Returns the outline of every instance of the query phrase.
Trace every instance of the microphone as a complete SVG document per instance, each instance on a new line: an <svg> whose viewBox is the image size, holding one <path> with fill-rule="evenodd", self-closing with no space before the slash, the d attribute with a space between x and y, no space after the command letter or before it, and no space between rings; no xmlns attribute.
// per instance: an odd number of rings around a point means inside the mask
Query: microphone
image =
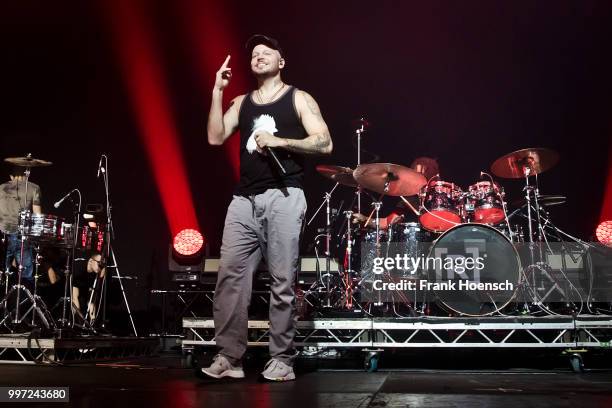
<svg viewBox="0 0 612 408"><path fill-rule="evenodd" d="M78 190L77 189L73 189L63 197L61 199L54 203L54 208L59 208L59 207L63 202L64 201L74 192Z"/></svg>
<svg viewBox="0 0 612 408"><path fill-rule="evenodd" d="M97 178L101 177L100 176L100 174L102 167L102 165L103 155L101 155L98 167L97 174ZM104 172L103 169L102 172Z"/></svg>
<svg viewBox="0 0 612 408"><path fill-rule="evenodd" d="M278 158L274 152L271 147L267 146L266 147L267 152L271 155L283 174L286 174L286 170L285 169Z"/></svg>

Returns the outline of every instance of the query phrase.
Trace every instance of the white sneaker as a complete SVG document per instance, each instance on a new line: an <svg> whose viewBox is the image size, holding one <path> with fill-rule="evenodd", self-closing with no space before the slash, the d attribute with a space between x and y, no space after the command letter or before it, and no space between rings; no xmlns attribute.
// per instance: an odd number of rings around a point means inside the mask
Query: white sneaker
<svg viewBox="0 0 612 408"><path fill-rule="evenodd" d="M292 367L279 360L272 358L274 359L269 360L265 366L262 376L266 379L272 381L288 381L295 380L295 375Z"/></svg>
<svg viewBox="0 0 612 408"><path fill-rule="evenodd" d="M245 376L244 372L241 366L232 366L230 362L221 354L217 354L214 358L212 363L210 367L202 368L201 371L208 376L219 379L224 377L237 378L244 378Z"/></svg>

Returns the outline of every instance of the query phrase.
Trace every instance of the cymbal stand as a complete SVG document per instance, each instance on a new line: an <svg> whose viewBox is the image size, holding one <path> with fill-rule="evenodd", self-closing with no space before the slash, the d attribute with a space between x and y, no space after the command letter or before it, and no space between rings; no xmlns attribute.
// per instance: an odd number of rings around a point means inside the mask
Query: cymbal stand
<svg viewBox="0 0 612 408"><path fill-rule="evenodd" d="M331 206L330 208L331 197L336 188L340 185L337 181L331 191L325 193L323 201L311 218L307 223L307 227L311 224L325 205L326 211L325 247L326 267L326 274L327 278L326 289L326 303L324 307L331 308L331 292L330 288L331 282Z"/></svg>
<svg viewBox="0 0 612 408"><path fill-rule="evenodd" d="M350 210L344 212L347 221L347 227L346 236L347 244L345 254L344 270L345 286L345 307L348 309L352 309L352 298L353 288L351 276L353 272L352 265L352 239L353 241L351 225L353 212Z"/></svg>
<svg viewBox="0 0 612 408"><path fill-rule="evenodd" d="M539 202L539 192L537 174L534 174L535 184L531 185L528 178L532 175L532 170L527 162L523 166L523 173L525 176L525 187L524 187L527 210L528 234L528 244L529 248L530 264L523 269L523 274L531 270L541 270L540 277L542 280L547 272L547 265L543 262L544 256L541 243L543 239L541 228L541 218ZM538 298L536 277L537 273L532 273L531 283L526 275L525 276L525 282L531 285L532 299L532 304L537 306L546 312L551 314L546 308L542 306L542 300ZM536 243L533 226L534 220L538 227L537 241L538 243L538 257L536 261L535 248ZM533 214L535 211L535 218Z"/></svg>
<svg viewBox="0 0 612 408"><path fill-rule="evenodd" d="M16 324L20 322L20 316L21 290L26 288L22 284L23 262L27 237L25 234L25 222L24 224L19 226L21 239L20 250L20 261L18 267L18 278L17 285L12 288L16 290L15 317L12 323ZM31 167L26 167L24 171L25 179L25 193L23 199L22 211L27 211L28 203L27 204L28 188L29 178L31 171ZM27 155L31 158L31 153ZM20 183L18 179L16 183Z"/></svg>
<svg viewBox="0 0 612 408"><path fill-rule="evenodd" d="M377 257L380 257L381 253L380 234L380 218L379 216L381 207L383 202L379 201L373 202L372 205L374 207L375 219L375 238L376 236L375 245L375 252ZM379 290L378 293L378 301L374 303L374 306L382 306L381 295ZM388 181L387 186L385 190L389 189L388 188ZM380 196L382 200L382 197L384 194Z"/></svg>
<svg viewBox="0 0 612 408"><path fill-rule="evenodd" d="M362 134L366 132L366 128L365 123L366 123L365 118L360 118L360 126L355 131L357 138L357 167L361 166L361 140ZM358 185L357 190L357 209L358 213L361 213L361 193L362 187Z"/></svg>

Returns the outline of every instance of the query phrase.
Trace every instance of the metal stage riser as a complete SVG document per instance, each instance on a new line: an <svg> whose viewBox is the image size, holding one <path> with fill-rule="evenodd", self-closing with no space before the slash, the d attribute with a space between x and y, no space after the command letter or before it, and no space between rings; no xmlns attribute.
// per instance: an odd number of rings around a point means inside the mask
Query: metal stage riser
<svg viewBox="0 0 612 408"><path fill-rule="evenodd" d="M612 320L595 317L591 320L583 318L576 320L569 318L552 320L547 318L507 319L501 318L497 323L491 322L491 317L481 323L479 318L458 319L449 317L449 323L443 323L444 319L438 319L434 322L377 321L368 319L358 320L343 320L335 319L297 322L296 345L300 347L341 348L515 348L527 349L556 348L562 349L575 348L588 348L609 349L612 338ZM209 319L185 318L183 322L186 337L182 342L183 349L187 351L197 347L212 347L216 345L214 337L214 321ZM267 347L269 322L251 320L248 324L248 347Z"/></svg>
<svg viewBox="0 0 612 408"><path fill-rule="evenodd" d="M53 338L29 339L22 335L8 335L0 335L0 364L50 364L59 363L63 364L107 361L140 356L149 356L157 352L159 348L159 338L87 338L59 339Z"/></svg>

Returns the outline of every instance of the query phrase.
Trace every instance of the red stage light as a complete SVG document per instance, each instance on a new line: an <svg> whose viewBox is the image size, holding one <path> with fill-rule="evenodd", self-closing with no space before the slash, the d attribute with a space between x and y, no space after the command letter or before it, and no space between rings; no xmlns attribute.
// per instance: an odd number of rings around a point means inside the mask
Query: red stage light
<svg viewBox="0 0 612 408"><path fill-rule="evenodd" d="M599 242L607 246L612 247L612 220L605 221L600 223L596 230L596 236Z"/></svg>
<svg viewBox="0 0 612 408"><path fill-rule="evenodd" d="M232 53L230 67L234 67L231 86L226 89L224 98L227 103L248 88L247 77L241 74L240 66L248 66L249 59L245 61L240 52L243 46L239 37L235 33L239 32L236 26L236 20L227 4L221 2L194 0L184 0L175 3L179 8L178 13L183 19L184 23L182 27L185 31L186 40L191 42L195 60L198 66L198 71L204 91L206 103L209 103L211 86L216 72L227 55ZM239 153L240 145L240 138L235 136L226 141L223 146L227 158L232 167L235 182L239 181L240 165Z"/></svg>
<svg viewBox="0 0 612 408"><path fill-rule="evenodd" d="M184 256L193 256L200 252L203 247L204 243L204 238L200 232L196 230L192 229L184 229L175 235L173 242L173 247L177 254Z"/></svg>
<svg viewBox="0 0 612 408"><path fill-rule="evenodd" d="M179 141L179 135L167 85L158 43L154 34L155 30L147 1L141 0L128 1L115 0L102 2L120 65L139 131L158 190L171 234L175 234L185 228L199 228L185 164Z"/></svg>

